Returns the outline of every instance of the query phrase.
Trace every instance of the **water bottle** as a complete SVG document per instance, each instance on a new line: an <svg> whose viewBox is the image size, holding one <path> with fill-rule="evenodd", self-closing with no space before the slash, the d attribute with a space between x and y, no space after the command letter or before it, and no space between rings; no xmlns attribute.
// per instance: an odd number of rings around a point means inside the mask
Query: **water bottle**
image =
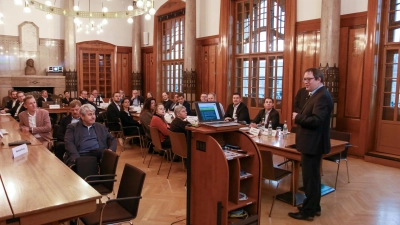
<svg viewBox="0 0 400 225"><path fill-rule="evenodd" d="M56 99L55 98L55 103L53 104L57 105L58 104L58 100Z"/></svg>
<svg viewBox="0 0 400 225"><path fill-rule="evenodd" d="M283 136L286 137L288 133L287 121L285 119L283 127Z"/></svg>
<svg viewBox="0 0 400 225"><path fill-rule="evenodd" d="M268 128L268 137L272 137L272 121L269 121Z"/></svg>

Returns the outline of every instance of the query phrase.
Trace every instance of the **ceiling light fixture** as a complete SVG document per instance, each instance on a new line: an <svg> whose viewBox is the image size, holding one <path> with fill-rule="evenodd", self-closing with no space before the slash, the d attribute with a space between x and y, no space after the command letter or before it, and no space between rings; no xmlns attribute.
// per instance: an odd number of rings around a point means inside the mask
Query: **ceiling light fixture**
<svg viewBox="0 0 400 225"><path fill-rule="evenodd" d="M31 10L28 3L26 2L25 1L25 6L23 10L25 13L30 13L31 11Z"/></svg>

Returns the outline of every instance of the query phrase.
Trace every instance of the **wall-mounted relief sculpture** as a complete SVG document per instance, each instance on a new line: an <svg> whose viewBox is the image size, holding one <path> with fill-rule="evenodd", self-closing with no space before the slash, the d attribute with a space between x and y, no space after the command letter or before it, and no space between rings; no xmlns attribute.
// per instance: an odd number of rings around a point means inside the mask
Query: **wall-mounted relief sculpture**
<svg viewBox="0 0 400 225"><path fill-rule="evenodd" d="M37 25L32 22L25 21L18 26L19 30L20 46L20 51L38 52L39 40L39 29Z"/></svg>

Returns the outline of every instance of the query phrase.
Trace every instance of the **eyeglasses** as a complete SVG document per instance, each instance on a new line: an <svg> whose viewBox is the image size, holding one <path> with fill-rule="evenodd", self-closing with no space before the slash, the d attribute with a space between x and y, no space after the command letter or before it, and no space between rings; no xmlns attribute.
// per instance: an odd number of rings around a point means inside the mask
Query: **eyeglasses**
<svg viewBox="0 0 400 225"><path fill-rule="evenodd" d="M309 82L314 79L316 78L313 77L311 78L303 78L303 82L307 82L305 81Z"/></svg>

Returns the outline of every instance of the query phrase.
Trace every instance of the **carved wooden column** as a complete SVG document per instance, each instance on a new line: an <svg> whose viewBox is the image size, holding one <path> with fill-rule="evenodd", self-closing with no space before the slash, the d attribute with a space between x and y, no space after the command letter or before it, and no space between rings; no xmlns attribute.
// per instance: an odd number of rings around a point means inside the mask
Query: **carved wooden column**
<svg viewBox="0 0 400 225"><path fill-rule="evenodd" d="M331 124L331 128L335 128L336 126L337 111L339 74L338 64L339 60L339 51L340 29L340 6L341 0L322 0L321 11L321 18L320 41L320 67L324 74L324 84L328 90L331 94L334 102L334 108L332 114Z"/></svg>
<svg viewBox="0 0 400 225"><path fill-rule="evenodd" d="M196 97L195 95L196 91L196 87L195 83L196 79L196 54L195 48L196 34L196 0L186 0L185 25L185 38L184 61L184 69L182 77L183 92L187 95L185 97L187 101L192 102L196 101Z"/></svg>
<svg viewBox="0 0 400 225"><path fill-rule="evenodd" d="M143 94L142 85L143 83L141 65L141 19L139 16L135 16L134 18L133 16L132 31L132 90L138 90L139 94Z"/></svg>
<svg viewBox="0 0 400 225"><path fill-rule="evenodd" d="M65 83L66 85L65 90L70 91L71 97L75 98L78 96L77 85L77 79L76 56L76 44L75 29L74 18L67 16L64 23L65 42L64 47L64 70L66 82ZM64 4L65 9L73 10L74 0L66 0Z"/></svg>

